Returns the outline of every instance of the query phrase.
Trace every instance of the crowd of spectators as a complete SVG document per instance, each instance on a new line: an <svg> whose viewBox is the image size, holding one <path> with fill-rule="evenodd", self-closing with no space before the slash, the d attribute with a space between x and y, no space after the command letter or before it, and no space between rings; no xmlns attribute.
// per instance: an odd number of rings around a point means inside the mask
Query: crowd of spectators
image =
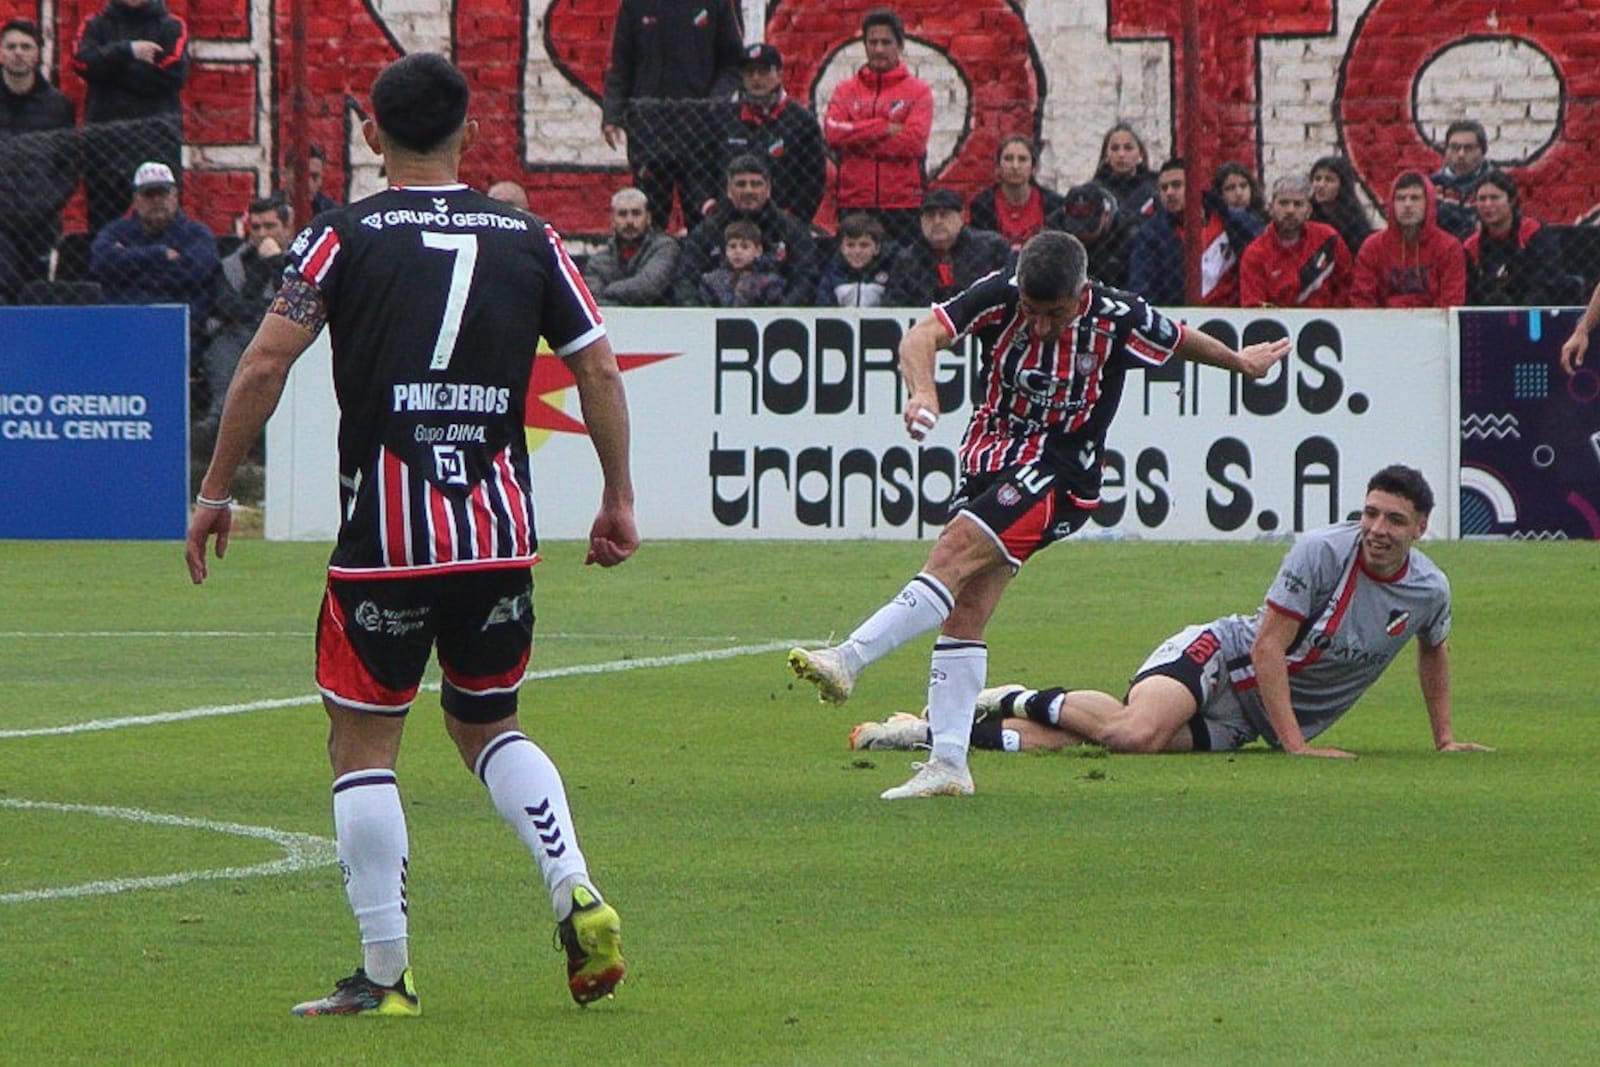
<svg viewBox="0 0 1600 1067"><path fill-rule="evenodd" d="M1042 229L1064 230L1083 242L1094 278L1166 306L1393 307L1559 303L1582 300L1585 280L1563 266L1559 236L1524 210L1515 181L1490 163L1487 131L1469 119L1448 126L1436 173L1403 172L1376 210L1368 208L1352 165L1338 154L1319 158L1307 173L1278 176L1269 201L1259 175L1232 161L1199 176L1176 157L1154 167L1143 137L1125 121L1106 130L1089 178L1059 193L1040 180L1040 144L1022 132L1002 138L994 158L994 181L966 203L958 190L930 184L926 168L935 96L905 61L906 26L893 10L873 9L860 22L859 64L814 111L786 91L782 53L770 43L743 44L737 3L724 0L683 8L640 0L620 0L604 84L601 137L626 155L633 182L610 200L610 230L579 257L585 279L601 304L637 306L924 306L1008 265L1022 243ZM0 33L0 194L0 303L35 297L59 256L63 208L82 179L89 223L84 270L91 298L107 302L181 302L190 306L200 419L213 419L232 366L275 288L294 221L283 193L240 205L237 233L217 235L182 212L181 95L189 70L184 24L158 0L112 0L84 24L70 64L87 86L82 128L69 101L40 71L43 38L33 22L13 18ZM315 214L337 205L321 185L327 157L313 145L299 183ZM1201 184L1198 257L1187 252L1190 182ZM488 195L529 211L527 193L516 181L500 181ZM828 200L837 212L836 234L817 221Z"/></svg>

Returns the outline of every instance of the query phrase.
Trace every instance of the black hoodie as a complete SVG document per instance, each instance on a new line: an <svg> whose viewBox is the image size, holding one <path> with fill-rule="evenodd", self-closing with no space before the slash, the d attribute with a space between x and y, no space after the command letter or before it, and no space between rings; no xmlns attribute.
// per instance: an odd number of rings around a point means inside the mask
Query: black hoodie
<svg viewBox="0 0 1600 1067"><path fill-rule="evenodd" d="M162 0L151 0L136 8L114 0L82 26L72 67L89 85L84 114L85 123L97 123L167 114L181 114L179 95L189 72L188 33L184 21L168 12ZM136 59L130 45L138 39L156 42L163 50L153 64Z"/></svg>

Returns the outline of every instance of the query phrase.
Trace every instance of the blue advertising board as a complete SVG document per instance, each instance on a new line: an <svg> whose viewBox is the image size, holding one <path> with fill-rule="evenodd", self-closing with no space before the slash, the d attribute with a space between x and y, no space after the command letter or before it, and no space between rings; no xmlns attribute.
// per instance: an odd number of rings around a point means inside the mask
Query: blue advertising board
<svg viewBox="0 0 1600 1067"><path fill-rule="evenodd" d="M180 307L0 307L0 539L182 539L186 530L188 487L188 308Z"/></svg>
<svg viewBox="0 0 1600 1067"><path fill-rule="evenodd" d="M1600 539L1600 361L1592 344L1586 364L1570 377L1559 367L1559 351L1578 318L1575 309L1460 310L1460 411L1461 535L1533 539Z"/></svg>

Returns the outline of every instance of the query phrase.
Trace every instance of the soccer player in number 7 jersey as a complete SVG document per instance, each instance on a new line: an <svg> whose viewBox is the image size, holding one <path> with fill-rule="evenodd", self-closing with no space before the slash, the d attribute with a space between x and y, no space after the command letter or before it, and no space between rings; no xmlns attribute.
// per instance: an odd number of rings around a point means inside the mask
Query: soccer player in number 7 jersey
<svg viewBox="0 0 1600 1067"><path fill-rule="evenodd" d="M1014 272L995 272L934 309L901 340L899 365L909 393L903 421L913 439L922 440L940 416L933 371L936 349L969 332L983 344L984 389L960 446L964 477L951 504L952 514L920 573L838 646L789 652L790 667L802 678L817 684L823 701L843 702L864 668L917 636L937 628L928 689L933 755L906 784L883 792L884 799L972 793L966 757L976 698L984 686L988 659L983 631L1010 579L1032 554L1080 528L1098 504L1104 442L1129 370L1179 357L1261 378L1289 351L1287 338L1235 350L1202 332L1180 326L1135 295L1088 282L1084 247L1068 234L1045 231L1023 245Z"/></svg>
<svg viewBox="0 0 1600 1067"><path fill-rule="evenodd" d="M437 648L447 729L461 756L534 856L555 913L567 960L569 992L581 1004L609 995L624 975L618 915L592 885L560 774L547 755L519 730L518 690L529 657L534 616L530 568L538 559L523 406L540 337L571 370L604 480L586 562L616 566L638 547L628 457L628 414L621 378L598 311L552 226L473 191L458 181L459 159L477 137L464 75L441 55L417 52L386 67L374 83L366 143L384 157L389 189L317 217L292 245L282 288L237 367L187 539L186 559L194 583L206 578L206 546L213 536L221 559L231 527L229 485L238 465L278 402L288 371L326 323L331 334L342 514L317 631L316 675L329 720L334 822L347 896L362 936L363 964L328 996L296 1005L296 1015L421 1013L409 966L407 913L408 839L395 771L404 723L431 650Z"/></svg>
<svg viewBox="0 0 1600 1067"><path fill-rule="evenodd" d="M1231 615L1181 630L1162 643L1138 669L1124 702L1100 691L1057 688L1035 690L1013 683L980 692L971 743L978 747L1010 751L1051 750L1090 742L1130 753L1230 751L1260 738L1288 754L1349 758L1349 751L1309 743L1344 715L1377 680L1414 634L1418 640L1418 676L1436 751L1491 751L1454 738L1447 639L1451 628L1451 593L1445 574L1412 544L1426 531L1434 495L1420 471L1394 464L1371 477L1360 518L1305 533L1288 552L1258 612L1250 616ZM853 748L914 748L927 744L925 722L903 712L882 723L860 723L850 735Z"/></svg>

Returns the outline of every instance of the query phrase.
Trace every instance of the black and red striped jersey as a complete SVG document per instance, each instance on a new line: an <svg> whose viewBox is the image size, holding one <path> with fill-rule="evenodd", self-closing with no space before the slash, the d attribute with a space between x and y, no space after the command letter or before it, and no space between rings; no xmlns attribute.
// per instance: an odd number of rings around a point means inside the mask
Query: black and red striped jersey
<svg viewBox="0 0 1600 1067"><path fill-rule="evenodd" d="M524 428L525 397L540 337L560 357L574 353L605 335L600 313L552 226L458 184L435 187L396 187L318 216L292 243L286 274L298 274L318 290L326 306L340 419L338 439L342 521L329 572L345 577L439 573L446 570L528 565L537 558L532 482Z"/></svg>
<svg viewBox="0 0 1600 1067"><path fill-rule="evenodd" d="M964 473L992 472L1037 461L1056 473L1079 502L1092 507L1098 502L1105 437L1121 399L1126 371L1137 366L1160 366L1173 356L1185 329L1134 294L1093 283L1085 290L1077 316L1058 337L1040 337L1027 325L1013 270L989 274L932 311L953 338L971 334L982 346L980 396L959 449Z"/></svg>

